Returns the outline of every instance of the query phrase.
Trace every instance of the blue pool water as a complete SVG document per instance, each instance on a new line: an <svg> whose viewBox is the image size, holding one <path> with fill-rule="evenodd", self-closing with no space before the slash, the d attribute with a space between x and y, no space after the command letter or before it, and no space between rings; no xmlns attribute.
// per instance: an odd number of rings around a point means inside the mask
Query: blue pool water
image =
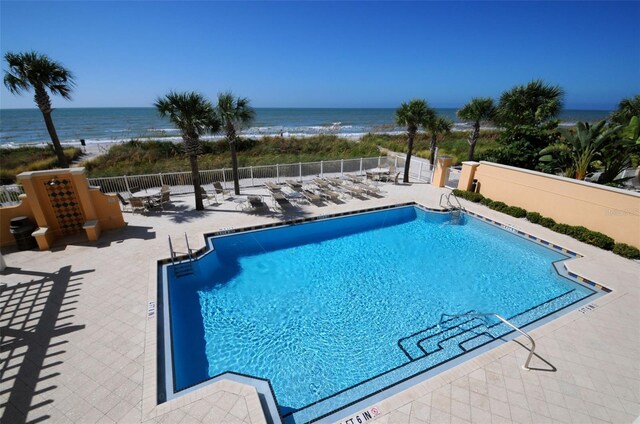
<svg viewBox="0 0 640 424"><path fill-rule="evenodd" d="M194 274L177 278L169 271L170 314L175 390L180 390L229 371L270 380L282 414L288 422L308 422L507 334L510 330L494 321L442 316L472 311L497 313L522 326L594 294L593 290L560 276L552 264L567 257L468 216L462 225L450 225L448 214L428 212L413 206L214 238L215 250L194 263Z"/></svg>

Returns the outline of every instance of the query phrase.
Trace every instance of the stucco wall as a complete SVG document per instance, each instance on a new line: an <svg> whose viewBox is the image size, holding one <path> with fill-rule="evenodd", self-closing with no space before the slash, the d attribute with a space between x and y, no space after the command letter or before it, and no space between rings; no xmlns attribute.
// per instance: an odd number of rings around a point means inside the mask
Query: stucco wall
<svg viewBox="0 0 640 424"><path fill-rule="evenodd" d="M640 248L640 194L633 192L586 182L488 162L480 162L474 177L480 184L480 193L493 200L501 201L509 205L522 207L528 211L538 212L559 222L572 225L580 225L608 235L618 242L626 243Z"/></svg>
<svg viewBox="0 0 640 424"><path fill-rule="evenodd" d="M90 188L89 191L91 197L92 203L102 230L114 229L123 227L125 224L117 196L114 194L105 194L101 193L99 188Z"/></svg>

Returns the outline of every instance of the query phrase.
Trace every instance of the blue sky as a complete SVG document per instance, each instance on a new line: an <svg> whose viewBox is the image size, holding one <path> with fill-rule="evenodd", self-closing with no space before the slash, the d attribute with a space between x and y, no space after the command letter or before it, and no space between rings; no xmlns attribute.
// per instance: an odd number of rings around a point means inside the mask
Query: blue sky
<svg viewBox="0 0 640 424"><path fill-rule="evenodd" d="M36 49L63 63L76 74L77 86L72 103L54 98L54 107L88 107L151 106L154 99L172 90L196 90L212 98L223 89L250 98L255 107L397 107L400 102L416 97L425 98L435 107L459 107L475 95L497 98L505 90L539 77L566 89L566 108L614 108L620 99L640 93L640 2L250 2L30 2L0 1L0 45L2 54ZM0 95L1 108L33 107L32 95L12 96L3 86Z"/></svg>

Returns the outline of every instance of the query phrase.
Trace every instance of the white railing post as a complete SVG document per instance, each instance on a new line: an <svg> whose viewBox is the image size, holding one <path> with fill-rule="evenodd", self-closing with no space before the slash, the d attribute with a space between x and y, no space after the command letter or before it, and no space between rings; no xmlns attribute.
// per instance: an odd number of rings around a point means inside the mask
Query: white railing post
<svg viewBox="0 0 640 424"><path fill-rule="evenodd" d="M398 156L396 156L398 155L394 156L394 166L397 170L398 162Z"/></svg>
<svg viewBox="0 0 640 424"><path fill-rule="evenodd" d="M341 159L341 170L340 168L341 178L343 175L343 171L344 165L343 167L344 163L344 159Z"/></svg>
<svg viewBox="0 0 640 424"><path fill-rule="evenodd" d="M279 183L279 164L276 164L276 183Z"/></svg>
<svg viewBox="0 0 640 424"><path fill-rule="evenodd" d="M418 178L420 180L422 180L422 173L423 163L421 160L420 163Z"/></svg>
<svg viewBox="0 0 640 424"><path fill-rule="evenodd" d="M323 161L320 161L320 177L323 178Z"/></svg>
<svg viewBox="0 0 640 424"><path fill-rule="evenodd" d="M302 177L302 164L300 161L299 166L299 179L301 182L303 178Z"/></svg>
<svg viewBox="0 0 640 424"><path fill-rule="evenodd" d="M124 178L125 184L127 191L128 192L130 192L130 189L127 176L125 174Z"/></svg>
<svg viewBox="0 0 640 424"><path fill-rule="evenodd" d="M252 187L255 186L254 181L254 177L253 166L251 166L250 169L251 185Z"/></svg>
<svg viewBox="0 0 640 424"><path fill-rule="evenodd" d="M162 186L164 185L162 173L159 174L160 181L160 185Z"/></svg>
<svg viewBox="0 0 640 424"><path fill-rule="evenodd" d="M223 182L225 189L226 187L226 173L224 168L222 170Z"/></svg>
<svg viewBox="0 0 640 424"><path fill-rule="evenodd" d="M362 175L363 169L363 158L360 158L359 173L359 175Z"/></svg>
<svg viewBox="0 0 640 424"><path fill-rule="evenodd" d="M378 159L377 167L380 168L381 160L381 156L379 156Z"/></svg>

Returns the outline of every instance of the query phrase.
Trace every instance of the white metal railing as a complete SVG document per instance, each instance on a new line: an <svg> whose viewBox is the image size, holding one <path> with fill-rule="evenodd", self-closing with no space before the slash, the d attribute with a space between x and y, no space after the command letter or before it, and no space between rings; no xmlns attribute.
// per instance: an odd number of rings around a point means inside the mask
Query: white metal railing
<svg viewBox="0 0 640 424"><path fill-rule="evenodd" d="M19 203L18 195L24 194L23 186L15 184L11 185L6 185L0 186L0 205L4 206L8 206L15 205Z"/></svg>
<svg viewBox="0 0 640 424"><path fill-rule="evenodd" d="M253 187L262 185L267 181L283 182L288 179L303 181L326 176L334 177L349 174L363 175L369 169L394 165L398 173L404 168L405 161L404 157L392 156L380 156L367 158L343 159L326 161L244 167L238 169L239 182L241 187ZM125 193L133 191L161 187L165 185L171 186L171 194L182 194L193 193L193 181L191 172L180 172L125 176L88 178L90 186L99 186L104 193ZM213 170L200 170L201 184L205 186L219 181L225 188L230 188L233 183L232 170L228 168ZM431 181L432 171L431 166L428 162L420 161L412 161L409 172L411 179L426 182ZM18 195L23 193L22 186L17 185L0 186L0 203L4 206L18 203Z"/></svg>
<svg viewBox="0 0 640 424"><path fill-rule="evenodd" d="M380 156L382 157L333 160L329 161L307 162L246 167L238 168L238 179L241 187L251 187L260 186L268 181L283 182L288 179L300 181L311 180L316 177L335 176L341 176L347 173L362 175L369 169L393 165L399 170L404 166L404 158ZM184 194L193 192L192 172L179 172L155 174L112 177L89 178L89 184L93 186L100 186L102 191L106 193L128 193L132 188L145 189L170 185L172 194ZM200 171L201 185L207 185L216 182L220 182L224 188L230 188L233 182L232 172L230 168ZM410 176L420 181L430 181L432 172L430 164L423 162L419 162L411 165Z"/></svg>

